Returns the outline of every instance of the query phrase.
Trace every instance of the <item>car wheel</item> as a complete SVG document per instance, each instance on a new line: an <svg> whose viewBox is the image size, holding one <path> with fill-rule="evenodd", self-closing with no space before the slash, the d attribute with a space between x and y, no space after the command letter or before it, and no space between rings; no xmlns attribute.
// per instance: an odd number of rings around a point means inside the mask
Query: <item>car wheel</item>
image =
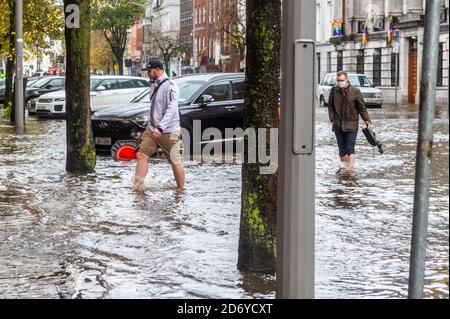
<svg viewBox="0 0 450 319"><path fill-rule="evenodd" d="M324 96L321 96L320 99L320 107L326 107L327 106L325 102Z"/></svg>

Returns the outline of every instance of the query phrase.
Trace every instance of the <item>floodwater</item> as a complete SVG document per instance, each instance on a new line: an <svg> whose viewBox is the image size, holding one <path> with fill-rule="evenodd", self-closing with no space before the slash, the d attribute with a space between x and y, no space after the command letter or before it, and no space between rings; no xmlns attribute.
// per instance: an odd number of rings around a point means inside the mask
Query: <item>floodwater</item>
<svg viewBox="0 0 450 319"><path fill-rule="evenodd" d="M275 277L240 272L236 269L239 232L241 169L239 165L227 165L187 163L187 190L180 195L174 189L171 171L166 161L156 160L152 162L144 193L132 192L129 188L134 169L134 163L121 163L105 157L99 157L95 173L85 176L72 175L65 172L65 122L27 119L27 135L18 137L5 118L0 118L0 298L275 298ZM417 135L417 108L385 106L384 110L370 110L379 138L385 145L385 156L378 155L360 136L358 140L358 165L355 177L336 177L335 172L339 166L337 151L325 109L318 109L317 138L316 298L406 298L407 292L414 184L415 151ZM430 204L430 217L426 279L426 294L428 298L449 298L449 242L448 112L446 107L437 111Z"/></svg>

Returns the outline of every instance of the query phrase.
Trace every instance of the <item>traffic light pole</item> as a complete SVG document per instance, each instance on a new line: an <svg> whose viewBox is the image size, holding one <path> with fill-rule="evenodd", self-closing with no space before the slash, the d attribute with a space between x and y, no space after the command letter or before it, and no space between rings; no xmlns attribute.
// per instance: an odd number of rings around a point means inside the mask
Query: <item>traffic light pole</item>
<svg viewBox="0 0 450 319"><path fill-rule="evenodd" d="M17 132L22 133L25 128L24 109L24 105L23 64L23 5L22 0L16 0L15 24L16 40L16 66L15 89L15 106L15 123Z"/></svg>
<svg viewBox="0 0 450 319"><path fill-rule="evenodd" d="M314 299L315 233L315 93L316 88L315 79L315 65L316 7L315 1L283 1L282 60L282 72L281 123L280 127L281 141L279 193L279 211L277 219L277 298L288 299Z"/></svg>

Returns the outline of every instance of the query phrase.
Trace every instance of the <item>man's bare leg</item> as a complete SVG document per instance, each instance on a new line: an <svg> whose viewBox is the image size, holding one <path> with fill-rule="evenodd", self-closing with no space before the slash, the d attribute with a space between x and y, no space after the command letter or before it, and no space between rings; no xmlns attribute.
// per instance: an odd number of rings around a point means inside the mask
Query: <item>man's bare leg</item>
<svg viewBox="0 0 450 319"><path fill-rule="evenodd" d="M138 152L137 157L137 165L132 187L133 190L142 190L144 183L145 177L147 176L148 172L148 167L149 157L144 154Z"/></svg>
<svg viewBox="0 0 450 319"><path fill-rule="evenodd" d="M354 169L355 164L356 160L356 154L352 154L348 156L349 162L348 160L349 166L347 169L350 171L353 171Z"/></svg>
<svg viewBox="0 0 450 319"><path fill-rule="evenodd" d="M172 166L173 172L177 185L177 190L179 191L183 191L185 186L185 171L184 167L182 163L173 163L171 164Z"/></svg>

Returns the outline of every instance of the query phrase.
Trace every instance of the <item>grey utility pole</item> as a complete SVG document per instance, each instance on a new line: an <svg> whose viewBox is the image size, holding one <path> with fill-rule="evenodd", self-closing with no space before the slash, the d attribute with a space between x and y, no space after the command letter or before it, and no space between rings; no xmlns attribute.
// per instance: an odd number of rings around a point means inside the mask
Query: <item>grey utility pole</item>
<svg viewBox="0 0 450 319"><path fill-rule="evenodd" d="M15 26L16 40L16 60L15 93L15 121L16 129L19 133L23 132L25 127L24 110L24 96L23 73L23 5L22 0L16 0Z"/></svg>
<svg viewBox="0 0 450 319"><path fill-rule="evenodd" d="M409 293L408 297L411 299L419 299L423 298L424 279L425 274L426 254L426 245L428 222L429 199L431 168L433 137L433 125L435 113L436 91L440 25L440 0L427 0L426 7L423 52L420 98L419 134L417 152L416 175L413 223L409 285Z"/></svg>
<svg viewBox="0 0 450 319"><path fill-rule="evenodd" d="M282 58L283 63L282 68L281 124L280 129L281 139L279 194L279 211L277 219L277 298L288 299L314 299L315 235L315 94L316 87L315 74L316 1L283 1Z"/></svg>

